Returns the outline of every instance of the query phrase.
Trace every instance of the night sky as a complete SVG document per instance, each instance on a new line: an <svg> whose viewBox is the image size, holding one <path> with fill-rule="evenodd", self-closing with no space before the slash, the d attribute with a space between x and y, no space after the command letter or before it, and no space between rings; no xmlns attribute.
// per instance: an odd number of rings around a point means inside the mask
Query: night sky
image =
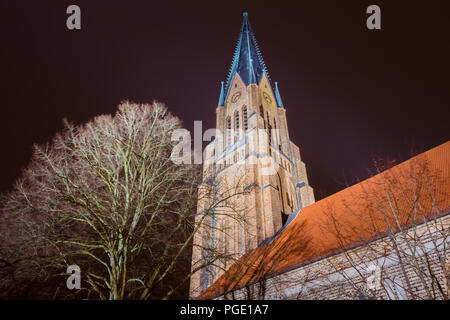
<svg viewBox="0 0 450 320"><path fill-rule="evenodd" d="M165 102L172 113L180 117L188 129L193 129L193 120L203 120L204 129L215 127L215 110L219 96L220 81L226 80L242 20L242 13L246 10L272 80L279 82L280 91L287 113L291 140L299 146L316 199L332 194L357 178L364 179L375 155L404 160L410 157L412 149L422 152L447 141L449 137L450 76L449 1L238 1L179 2L165 1L42 1L0 0L1 125L1 191L7 191L30 159L32 143L45 143L61 129L62 117L80 124L99 114L114 113L119 102L126 99L138 102L150 102L154 99ZM66 7L75 3L81 7L81 31L71 31L66 28ZM366 7L374 3L381 7L381 30L370 31L366 27Z"/></svg>

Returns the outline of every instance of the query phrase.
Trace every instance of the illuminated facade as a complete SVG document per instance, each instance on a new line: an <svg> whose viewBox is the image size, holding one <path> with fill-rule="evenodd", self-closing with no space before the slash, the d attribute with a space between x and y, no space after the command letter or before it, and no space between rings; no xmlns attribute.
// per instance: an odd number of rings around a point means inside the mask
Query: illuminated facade
<svg viewBox="0 0 450 320"><path fill-rule="evenodd" d="M204 227L195 235L192 262L192 270L211 259L215 252L237 258L263 244L269 242L305 207L315 202L313 189L309 186L304 162L301 158L299 149L289 138L285 106L283 105L277 82L273 87L250 25L247 13L243 13L243 20L232 64L226 83L222 82L219 100L216 110L216 129L222 133L221 137L216 137L205 149L207 160L204 165L204 182L198 194L204 188L212 191L213 197L226 197L226 191L244 193L235 196L225 205L211 209L208 226ZM228 266L225 258L213 265L195 273L191 278L190 297L195 297L208 288L223 272ZM211 205L213 199L199 195L197 220L201 219Z"/></svg>

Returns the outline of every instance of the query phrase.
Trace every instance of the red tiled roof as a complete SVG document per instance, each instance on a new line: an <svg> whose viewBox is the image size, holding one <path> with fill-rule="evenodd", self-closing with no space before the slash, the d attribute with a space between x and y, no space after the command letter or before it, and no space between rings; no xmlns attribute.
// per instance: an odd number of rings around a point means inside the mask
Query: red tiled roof
<svg viewBox="0 0 450 320"><path fill-rule="evenodd" d="M422 222L424 218L429 218L447 213L450 209L450 141L408 160L383 172L317 202L303 209L291 223L272 243L256 249L244 255L223 274L216 282L200 295L199 299L210 299L253 282L267 275L281 273L340 250L371 240L401 226L408 226ZM339 230L339 235L334 231Z"/></svg>

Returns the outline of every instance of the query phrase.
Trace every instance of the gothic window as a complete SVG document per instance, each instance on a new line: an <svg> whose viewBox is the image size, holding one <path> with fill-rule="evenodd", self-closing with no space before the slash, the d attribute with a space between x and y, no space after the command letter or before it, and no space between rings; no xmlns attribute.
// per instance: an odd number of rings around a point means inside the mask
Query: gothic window
<svg viewBox="0 0 450 320"><path fill-rule="evenodd" d="M228 145L231 145L231 119L229 116L227 119L227 139Z"/></svg>
<svg viewBox="0 0 450 320"><path fill-rule="evenodd" d="M287 204L289 207L293 208L294 205L292 196L291 195L289 192L286 192L286 196Z"/></svg>
<svg viewBox="0 0 450 320"><path fill-rule="evenodd" d="M274 138L275 142L274 144L276 147L276 142L277 142L279 138L278 136L278 132L277 131ZM274 126L275 131L277 128L277 123L275 117L273 120Z"/></svg>
<svg viewBox="0 0 450 320"><path fill-rule="evenodd" d="M245 125L243 125L245 130L248 130L248 125L247 110L247 106L244 105L242 111L243 109L243 124Z"/></svg>
<svg viewBox="0 0 450 320"><path fill-rule="evenodd" d="M264 110L261 104L260 109L260 115L263 120L264 124L264 128L266 128L266 124L264 116Z"/></svg>
<svg viewBox="0 0 450 320"><path fill-rule="evenodd" d="M239 113L237 110L235 113L235 134L238 141L239 138L239 134L240 124Z"/></svg>

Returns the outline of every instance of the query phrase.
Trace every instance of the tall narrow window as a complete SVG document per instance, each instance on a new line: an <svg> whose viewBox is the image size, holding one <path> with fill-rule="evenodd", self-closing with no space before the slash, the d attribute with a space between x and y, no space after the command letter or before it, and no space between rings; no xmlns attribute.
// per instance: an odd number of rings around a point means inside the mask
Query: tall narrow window
<svg viewBox="0 0 450 320"><path fill-rule="evenodd" d="M264 128L266 128L266 124L264 114L264 110L261 104L260 109L260 116L262 117L264 124Z"/></svg>
<svg viewBox="0 0 450 320"><path fill-rule="evenodd" d="M271 155L270 147L272 144L272 127L270 121L269 113L267 111L267 130L269 150L269 154Z"/></svg>
<svg viewBox="0 0 450 320"><path fill-rule="evenodd" d="M231 119L229 116L227 119L227 137L228 145L231 145Z"/></svg>
<svg viewBox="0 0 450 320"><path fill-rule="evenodd" d="M237 138L237 140L239 140L240 132L239 134L240 124L239 113L237 110L235 113L235 134Z"/></svg>
<svg viewBox="0 0 450 320"><path fill-rule="evenodd" d="M244 105L242 110L243 112L243 126L245 130L248 130L248 123L247 110L247 106Z"/></svg>
<svg viewBox="0 0 450 320"><path fill-rule="evenodd" d="M274 146L277 146L278 144L279 139L277 127L277 123L275 117L273 120L275 132L274 139Z"/></svg>

